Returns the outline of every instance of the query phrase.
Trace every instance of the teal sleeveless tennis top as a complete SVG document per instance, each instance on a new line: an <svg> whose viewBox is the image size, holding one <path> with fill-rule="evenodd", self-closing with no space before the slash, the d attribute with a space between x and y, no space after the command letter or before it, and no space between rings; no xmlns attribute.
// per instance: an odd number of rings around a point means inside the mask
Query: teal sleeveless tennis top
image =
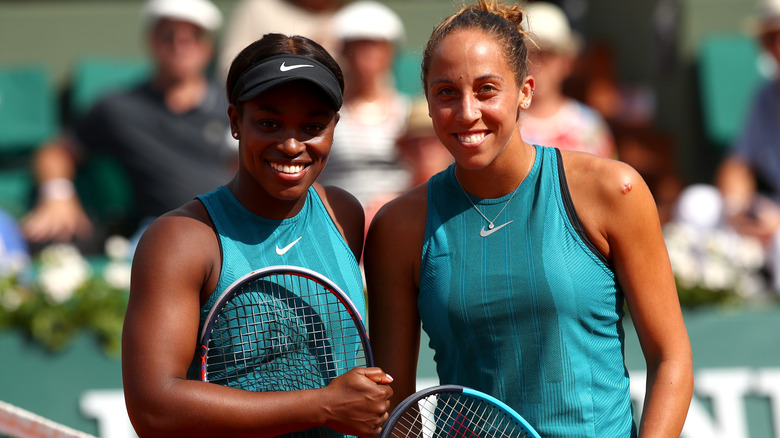
<svg viewBox="0 0 780 438"><path fill-rule="evenodd" d="M429 335L440 382L446 384L460 384L491 394L517 410L543 437L635 437L636 433L630 397L628 374L624 364L623 296L610 265L587 238L571 202L558 149L536 146L536 162L507 206L511 194L495 199L470 198L489 220L498 215L492 230L468 199L455 178L454 165L433 177L428 184L428 211L421 266L418 305L424 331Z"/></svg>
<svg viewBox="0 0 780 438"><path fill-rule="evenodd" d="M276 265L293 265L311 269L329 278L348 294L360 313L365 317L366 306L361 272L353 253L337 228L315 189L309 188L304 206L300 212L293 217L282 220L269 219L256 215L245 208L226 187L222 186L213 191L197 197L206 208L217 232L222 256L222 266L217 286L201 310L201 329L211 307L222 292L236 280L255 270Z"/></svg>
<svg viewBox="0 0 780 438"><path fill-rule="evenodd" d="M211 308L223 291L238 279L254 270L276 265L291 265L304 267L322 274L340 287L350 298L361 315L367 315L362 276L357 260L336 226L315 189L309 188L304 206L294 217L282 220L274 220L261 217L247 210L226 187L223 186L198 198L205 206L217 232L222 256L222 267L217 286L201 310L200 332ZM345 436L334 431L318 429L316 433L304 435L339 437ZM194 362L200 362L197 356Z"/></svg>
<svg viewBox="0 0 780 438"><path fill-rule="evenodd" d="M245 208L226 187L222 186L211 192L198 197L206 208L216 228L222 254L222 267L216 289L201 310L201 324L219 295L236 280L254 270L275 265L293 265L311 269L329 278L347 293L361 314L365 316L366 308L361 271L352 251L337 228L315 189L309 188L304 206L300 212L293 217L282 220L269 219L256 215Z"/></svg>

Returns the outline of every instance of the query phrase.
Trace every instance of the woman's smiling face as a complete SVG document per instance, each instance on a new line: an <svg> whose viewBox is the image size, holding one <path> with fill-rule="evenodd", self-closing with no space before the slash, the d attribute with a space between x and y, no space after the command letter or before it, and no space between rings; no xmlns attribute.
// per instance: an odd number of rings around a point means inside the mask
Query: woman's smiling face
<svg viewBox="0 0 780 438"><path fill-rule="evenodd" d="M491 164L512 141L521 141L518 131L520 108L524 95L517 83L516 73L506 64L499 44L485 32L477 29L467 29L454 32L443 39L431 57L427 75L426 94L434 127L438 136L461 167L472 169L479 169Z"/></svg>
<svg viewBox="0 0 780 438"><path fill-rule="evenodd" d="M269 195L277 199L292 200L303 196L322 171L326 163L333 141L333 135L338 116L335 110L318 87L306 81L298 80L279 85L245 102L241 114L232 106L230 112L231 120L240 137L240 172L244 173Z"/></svg>

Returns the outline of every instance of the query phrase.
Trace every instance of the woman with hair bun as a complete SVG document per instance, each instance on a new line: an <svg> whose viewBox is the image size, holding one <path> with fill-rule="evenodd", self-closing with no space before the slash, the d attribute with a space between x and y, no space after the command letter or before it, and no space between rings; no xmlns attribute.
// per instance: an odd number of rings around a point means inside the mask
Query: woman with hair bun
<svg viewBox="0 0 780 438"><path fill-rule="evenodd" d="M520 26L525 17L522 7L489 0L480 0L445 19L433 32L423 53L422 72L423 85L435 131L456 162L452 166L383 207L372 222L366 241L365 264L369 298L371 338L377 364L395 377L393 406L414 391L421 325L430 338L440 383L468 386L493 395L514 408L544 437L679 437L693 391L691 351L653 197L641 177L628 164L595 155L529 144L519 135L523 116L533 99L534 79L528 72L527 35ZM647 363L647 395L639 428L634 422L627 371L624 362L623 303L627 303Z"/></svg>

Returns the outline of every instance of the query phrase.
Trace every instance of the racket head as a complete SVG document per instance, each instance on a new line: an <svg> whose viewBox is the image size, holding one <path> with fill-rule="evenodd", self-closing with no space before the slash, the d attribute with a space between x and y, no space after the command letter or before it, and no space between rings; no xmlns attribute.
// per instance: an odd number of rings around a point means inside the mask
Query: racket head
<svg viewBox="0 0 780 438"><path fill-rule="evenodd" d="M380 438L400 437L431 438L541 438L534 428L518 413L503 402L487 394L470 388L457 385L439 385L421 390L408 397L397 406L382 427Z"/></svg>
<svg viewBox="0 0 780 438"><path fill-rule="evenodd" d="M312 389L323 387L336 377L356 366L369 367L374 365L367 334L361 315L348 295L327 277L310 269L287 265L279 265L256 270L238 279L219 296L206 318L200 336L201 380L258 392Z"/></svg>

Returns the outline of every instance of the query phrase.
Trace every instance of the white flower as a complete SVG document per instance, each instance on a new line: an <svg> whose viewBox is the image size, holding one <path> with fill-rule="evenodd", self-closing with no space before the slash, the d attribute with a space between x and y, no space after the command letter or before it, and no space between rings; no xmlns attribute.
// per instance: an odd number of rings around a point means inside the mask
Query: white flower
<svg viewBox="0 0 780 438"><path fill-rule="evenodd" d="M25 300L25 294L23 290L13 287L11 287L4 290L0 290L0 305L6 310L12 312L18 309Z"/></svg>
<svg viewBox="0 0 780 438"><path fill-rule="evenodd" d="M737 280L735 288L735 292L741 297L746 299L759 298L761 297L767 286L765 281L757 275L742 275Z"/></svg>
<svg viewBox="0 0 780 438"><path fill-rule="evenodd" d="M673 270L674 274L683 282L688 286L692 286L698 283L700 277L699 272L699 264L695 257L691 252L675 246L669 248L668 252Z"/></svg>
<svg viewBox="0 0 780 438"><path fill-rule="evenodd" d="M111 261L106 266L104 270L103 275L106 281L111 287L119 289L128 289L130 285L131 271L131 264L124 262Z"/></svg>
<svg viewBox="0 0 780 438"><path fill-rule="evenodd" d="M107 255L110 260L118 261L119 260L125 260L129 258L130 248L130 243L128 239L118 235L114 235L106 239L104 247L105 254Z"/></svg>
<svg viewBox="0 0 780 438"><path fill-rule="evenodd" d="M753 270L761 269L765 262L764 249L759 239L746 237L741 239L736 246L735 257L741 266Z"/></svg>
<svg viewBox="0 0 780 438"><path fill-rule="evenodd" d="M733 271L724 260L716 261L712 260L702 265L702 284L705 288L713 290L723 290L731 288L733 285L735 280L735 276Z"/></svg>
<svg viewBox="0 0 780 438"><path fill-rule="evenodd" d="M67 244L57 244L44 248L41 253L42 262L38 280L47 298L54 303L62 303L70 299L76 289L89 279L90 273L90 266L75 246Z"/></svg>

